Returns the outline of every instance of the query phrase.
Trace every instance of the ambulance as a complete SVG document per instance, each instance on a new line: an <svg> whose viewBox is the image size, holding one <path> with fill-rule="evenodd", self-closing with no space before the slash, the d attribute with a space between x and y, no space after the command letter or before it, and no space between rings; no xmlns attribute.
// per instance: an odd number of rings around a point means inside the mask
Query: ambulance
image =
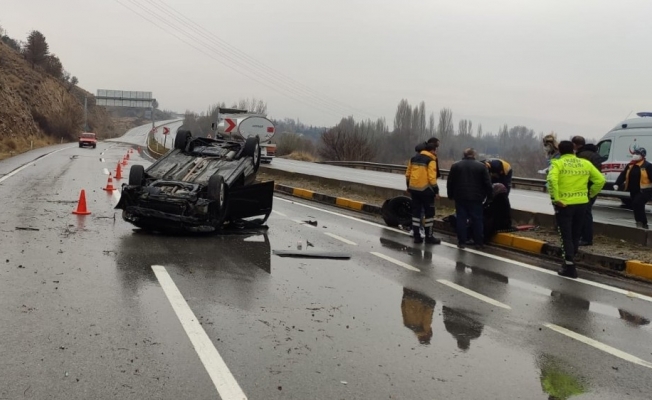
<svg viewBox="0 0 652 400"><path fill-rule="evenodd" d="M607 183L604 188L605 194L621 198L624 204L629 205L629 193L621 191L613 191L613 186L619 175L631 161L635 150L641 148L645 148L649 155L652 150L652 112L639 112L635 118L630 118L622 121L601 138L597 145L599 155L603 157L604 161L601 166L602 172L607 179Z"/></svg>

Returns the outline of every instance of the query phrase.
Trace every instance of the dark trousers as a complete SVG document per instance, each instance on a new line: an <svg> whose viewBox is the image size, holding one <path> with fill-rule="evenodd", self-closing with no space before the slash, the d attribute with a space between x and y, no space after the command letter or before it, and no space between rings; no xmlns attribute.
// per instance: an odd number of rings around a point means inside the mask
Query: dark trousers
<svg viewBox="0 0 652 400"><path fill-rule="evenodd" d="M473 235L473 239L476 245L483 245L483 206L482 202L464 201L455 201L457 225L457 233L458 243L465 244L467 240L467 221L471 220L471 228Z"/></svg>
<svg viewBox="0 0 652 400"><path fill-rule="evenodd" d="M572 262L578 250L579 246L580 238L586 215L586 209L589 204L583 204L579 205L569 205L565 207L556 207L555 212L558 228L562 242L563 256L566 261Z"/></svg>
<svg viewBox="0 0 652 400"><path fill-rule="evenodd" d="M423 212L424 218L424 226L426 237L431 237L433 233L433 228L435 212L435 194L432 190L416 191L411 190L410 192L412 201L411 203L412 215L412 227L415 239L420 237L421 216Z"/></svg>
<svg viewBox="0 0 652 400"><path fill-rule="evenodd" d="M593 221L592 208L597 198L597 196L591 199L587 205L585 215L584 222L581 235L581 240L590 244L592 244L593 240Z"/></svg>
<svg viewBox="0 0 652 400"><path fill-rule="evenodd" d="M636 223L637 222L640 222L647 226L648 222L647 217L645 211L646 204L652 199L652 190L645 190L638 193L629 193L632 200L632 206Z"/></svg>

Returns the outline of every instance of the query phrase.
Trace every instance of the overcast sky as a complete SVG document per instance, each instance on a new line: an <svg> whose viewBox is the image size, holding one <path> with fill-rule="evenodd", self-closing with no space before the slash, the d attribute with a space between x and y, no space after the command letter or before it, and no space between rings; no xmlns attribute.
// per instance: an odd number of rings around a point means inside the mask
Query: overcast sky
<svg viewBox="0 0 652 400"><path fill-rule="evenodd" d="M384 116L391 127L397 103L404 97L414 104L425 100L428 112L450 107L456 120L467 117L486 131L496 132L500 124L528 126L538 131L557 131L562 138L575 134L598 138L631 112L652 111L652 23L652 0L447 0L228 0L2 0L0 23L13 38L23 40L31 29L40 30L47 38L51 51L60 57L66 69L79 78L80 86L94 93L100 88L151 91L162 109L203 111L212 103L250 97L265 99L272 118L291 117L313 125L334 125L344 114L360 118ZM136 11L157 24L150 23Z"/></svg>

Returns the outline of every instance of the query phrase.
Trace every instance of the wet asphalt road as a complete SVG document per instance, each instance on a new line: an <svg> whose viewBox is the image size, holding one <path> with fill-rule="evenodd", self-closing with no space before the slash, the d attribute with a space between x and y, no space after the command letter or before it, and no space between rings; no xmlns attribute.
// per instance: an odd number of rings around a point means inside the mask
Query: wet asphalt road
<svg viewBox="0 0 652 400"><path fill-rule="evenodd" d="M128 146L116 143L100 143L96 150L65 146L48 150L60 150L7 176L26 159L0 161L0 195L4 201L1 221L0 338L0 399L216 399L236 399L239 392L251 399L547 399L551 396L582 399L650 398L652 367L652 286L581 272L585 280L573 281L555 276L547 263L505 253L480 253L447 245L414 247L408 236L335 209L276 197L268 231L259 230L237 235L171 236L146 233L132 229L113 208L118 198L100 189ZM309 249L351 253L351 261L277 257L272 251L296 249L298 240ZM81 189L85 189L91 215L82 218L72 215ZM186 304L201 325L198 333L177 309ZM183 299L173 308L170 295L177 288ZM152 265L170 276L172 285L153 272ZM150 161L134 154L128 166ZM301 221L317 221L316 227Z"/></svg>
<svg viewBox="0 0 652 400"><path fill-rule="evenodd" d="M345 176L345 181L372 185L400 190L405 190L405 178L400 174L349 168L330 165L312 163L276 158L273 162L265 167L274 169L335 179L341 179ZM621 208L619 200L605 199L599 199L593 209L594 221L608 224L635 227L632 211ZM510 201L513 208L520 210L545 214L553 214L553 209L550 203L549 194L535 191L514 189L510 193ZM440 180L440 196L446 196L446 180ZM652 207L647 207L646 211L652 218Z"/></svg>

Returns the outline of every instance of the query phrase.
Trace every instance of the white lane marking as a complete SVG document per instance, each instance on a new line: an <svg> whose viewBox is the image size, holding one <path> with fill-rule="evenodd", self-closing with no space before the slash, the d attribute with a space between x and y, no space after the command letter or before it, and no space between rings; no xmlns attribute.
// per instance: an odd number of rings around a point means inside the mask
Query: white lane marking
<svg viewBox="0 0 652 400"><path fill-rule="evenodd" d="M289 200L275 196L275 199L333 215L352 220L365 224L405 235L409 235L409 233L393 228L381 225L374 222L366 221L358 218L311 206L297 201ZM600 283L578 278L573 281L609 291L645 301L652 302L652 297ZM499 261L512 264L543 273L559 277L555 271L535 266L487 253L484 253L467 247L464 251L472 253ZM456 245L448 243L442 241L442 245L457 249Z"/></svg>
<svg viewBox="0 0 652 400"><path fill-rule="evenodd" d="M451 288L459 291L480 300L493 305L499 307L506 309L511 310L510 306L505 304L486 296L479 293L471 290L464 287L443 279L439 279L438 282Z"/></svg>
<svg viewBox="0 0 652 400"><path fill-rule="evenodd" d="M315 227L304 222L305 221L297 220L291 220L294 222L307 227L312 228L314 229Z"/></svg>
<svg viewBox="0 0 652 400"><path fill-rule="evenodd" d="M30 166L33 165L41 160L61 151L73 148L76 146L70 146L72 147L68 147L51 152L37 159L31 161L27 163L21 167L0 178L0 183L11 177L16 174Z"/></svg>
<svg viewBox="0 0 652 400"><path fill-rule="evenodd" d="M371 254L402 267L409 270L417 272L421 272L420 270L408 264L402 262L393 258L377 252L371 252Z"/></svg>
<svg viewBox="0 0 652 400"><path fill-rule="evenodd" d="M652 369L652 363L602 343L557 325L549 323L545 323L544 326L550 329L600 350L629 362Z"/></svg>
<svg viewBox="0 0 652 400"><path fill-rule="evenodd" d="M324 234L335 239L347 244L355 246L357 246L358 245L354 242L347 239L334 234L328 232L324 232Z"/></svg>
<svg viewBox="0 0 652 400"><path fill-rule="evenodd" d="M272 210L272 214L273 213L282 217L287 217L287 215L274 210Z"/></svg>
<svg viewBox="0 0 652 400"><path fill-rule="evenodd" d="M105 175L109 175L110 172L109 172L108 168L104 168L103 171Z"/></svg>
<svg viewBox="0 0 652 400"><path fill-rule="evenodd" d="M628 297L643 300L648 302L652 302L652 297L600 283L580 278L576 279L561 277L554 271L513 260L508 259L503 257L487 253L485 253L472 249L466 248L465 250L472 253L499 261L508 263L526 268L535 271L558 277L566 280L573 281L609 291L627 296ZM443 245L453 248L457 248L457 246L452 244L442 242Z"/></svg>
<svg viewBox="0 0 652 400"><path fill-rule="evenodd" d="M159 265L154 265L152 268L164 292L190 340L200 359L210 376L222 400L242 400L247 398L226 364L213 344L208 336L199 323L196 317L165 268Z"/></svg>

